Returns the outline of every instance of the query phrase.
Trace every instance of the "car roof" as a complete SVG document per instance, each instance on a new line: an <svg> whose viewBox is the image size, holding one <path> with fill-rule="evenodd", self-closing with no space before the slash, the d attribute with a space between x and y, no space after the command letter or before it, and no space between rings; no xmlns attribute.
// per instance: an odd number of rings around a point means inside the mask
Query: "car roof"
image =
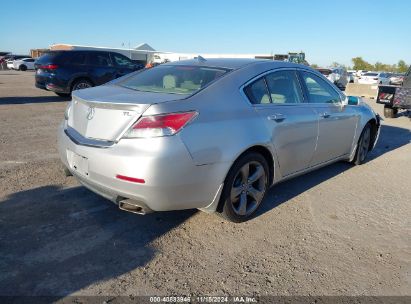
<svg viewBox="0 0 411 304"><path fill-rule="evenodd" d="M263 59L234 58L205 58L201 59L195 59L178 61L166 63L165 65L195 65L212 67L234 69L239 69L246 66L254 64L269 63L276 65L276 62L280 68L280 66L287 66L294 67L297 65L295 64L282 61L278 61Z"/></svg>

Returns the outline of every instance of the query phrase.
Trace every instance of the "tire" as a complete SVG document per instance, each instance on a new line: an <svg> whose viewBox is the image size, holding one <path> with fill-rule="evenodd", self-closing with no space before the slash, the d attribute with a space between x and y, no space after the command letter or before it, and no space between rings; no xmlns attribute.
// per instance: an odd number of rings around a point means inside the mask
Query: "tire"
<svg viewBox="0 0 411 304"><path fill-rule="evenodd" d="M384 108L384 117L387 118L395 118L396 115L398 111L399 110L386 106Z"/></svg>
<svg viewBox="0 0 411 304"><path fill-rule="evenodd" d="M72 90L71 91L83 89L89 88L93 87L93 85L89 80L85 79L79 79L74 82L72 86Z"/></svg>
<svg viewBox="0 0 411 304"><path fill-rule="evenodd" d="M27 70L27 66L23 64L19 66L19 70L22 71L26 71Z"/></svg>
<svg viewBox="0 0 411 304"><path fill-rule="evenodd" d="M56 92L54 93L60 97L66 98L71 96L71 94L69 93L58 93Z"/></svg>
<svg viewBox="0 0 411 304"><path fill-rule="evenodd" d="M230 221L238 223L246 221L253 215L260 205L268 189L269 177L269 168L266 160L260 153L250 152L240 157L233 165L229 171L225 181L224 186L217 211L222 217Z"/></svg>
<svg viewBox="0 0 411 304"><path fill-rule="evenodd" d="M353 162L356 165L360 165L364 163L370 149L371 141L372 139L371 135L372 135L370 123L367 123L362 132L360 137L358 141L356 153Z"/></svg>

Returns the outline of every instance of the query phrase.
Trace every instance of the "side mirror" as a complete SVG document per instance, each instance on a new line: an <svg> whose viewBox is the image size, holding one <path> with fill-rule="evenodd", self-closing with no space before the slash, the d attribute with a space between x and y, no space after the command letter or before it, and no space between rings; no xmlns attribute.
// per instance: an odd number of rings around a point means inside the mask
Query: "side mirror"
<svg viewBox="0 0 411 304"><path fill-rule="evenodd" d="M360 101L360 98L357 96L348 96L346 99L346 104L349 105L358 105Z"/></svg>

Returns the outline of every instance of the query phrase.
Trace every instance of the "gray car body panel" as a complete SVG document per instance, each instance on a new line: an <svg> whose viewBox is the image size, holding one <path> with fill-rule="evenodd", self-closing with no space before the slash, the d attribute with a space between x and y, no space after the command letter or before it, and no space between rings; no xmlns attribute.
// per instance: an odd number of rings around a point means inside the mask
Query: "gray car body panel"
<svg viewBox="0 0 411 304"><path fill-rule="evenodd" d="M64 121L59 130L58 142L61 160L80 181L94 191L114 201L121 197L139 200L153 210L158 211L197 208L209 212L215 211L228 171L241 154L253 147L262 147L271 153L274 165L273 184L342 159L352 159L361 131L370 120L376 119L375 113L364 103L355 106L340 104L313 104L251 105L243 91L244 85L266 73L281 69L302 70L308 71L326 80L321 74L305 66L284 62L249 60L235 60L215 59L204 61L193 60L169 64L184 65L200 64L206 66L226 67L233 70L192 95L165 94L140 92L118 86L115 82L99 87L74 92L71 113L76 113L75 102L84 102L89 107L110 109L123 112L132 111L137 107L136 114L131 118L127 116L117 123L96 123L89 131L90 122L86 122L85 113L77 114L77 122ZM122 135L141 116L180 112L197 111L198 116L175 136L151 138L122 139ZM82 176L73 169L70 158L71 152L89 159L89 176ZM91 147L72 140L67 132L68 126L75 128L79 136L84 136L84 141L93 140L93 145L100 140L103 145ZM145 184L139 185L117 180L115 174L140 177L146 180ZM267 116L283 113L288 118L279 123L272 121ZM320 117L325 110L331 114L328 118ZM333 84L329 83L340 95L345 97ZM112 146L107 147L107 141L113 142ZM112 129L108 133L103 128Z"/></svg>

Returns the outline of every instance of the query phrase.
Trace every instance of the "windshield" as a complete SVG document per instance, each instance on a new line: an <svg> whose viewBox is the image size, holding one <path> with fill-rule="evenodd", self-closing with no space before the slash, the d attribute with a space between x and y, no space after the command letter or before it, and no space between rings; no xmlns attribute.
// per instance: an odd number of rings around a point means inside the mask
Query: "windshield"
<svg viewBox="0 0 411 304"><path fill-rule="evenodd" d="M191 94L199 90L212 81L217 79L229 71L229 69L199 66L183 66L161 65L154 68L146 70L122 81L118 85L128 88L139 91L165 93L180 94Z"/></svg>
<svg viewBox="0 0 411 304"><path fill-rule="evenodd" d="M364 76L377 76L380 74L376 73L368 73L364 74Z"/></svg>

